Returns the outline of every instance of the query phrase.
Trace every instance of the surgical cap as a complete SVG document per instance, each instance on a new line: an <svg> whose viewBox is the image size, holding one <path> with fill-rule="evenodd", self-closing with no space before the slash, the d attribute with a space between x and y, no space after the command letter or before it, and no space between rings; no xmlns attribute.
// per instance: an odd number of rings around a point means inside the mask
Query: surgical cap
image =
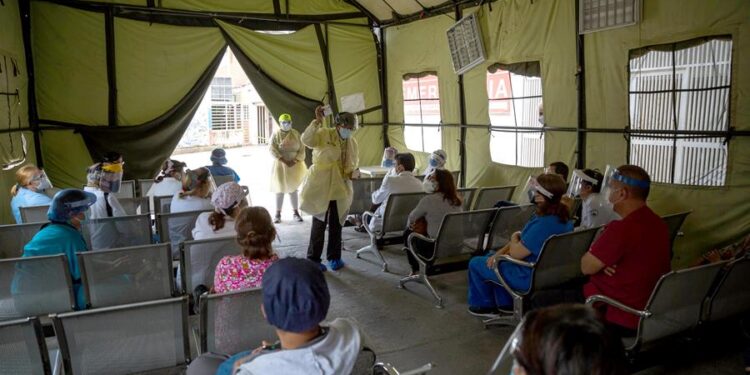
<svg viewBox="0 0 750 375"><path fill-rule="evenodd" d="M285 258L277 261L267 269L263 276L262 284L263 302L264 309L268 322L275 327L285 331L294 332L304 332L314 328L326 317L330 303L330 296L327 284L324 276L318 265L308 259L294 258Z"/></svg>
<svg viewBox="0 0 750 375"><path fill-rule="evenodd" d="M226 215L229 210L233 208L248 195L248 191L244 188L235 182L228 182L219 186L215 192L211 195L211 202L217 211Z"/></svg>
<svg viewBox="0 0 750 375"><path fill-rule="evenodd" d="M47 214L48 219L52 222L68 222L71 217L85 211L98 200L94 194L77 189L63 189L55 195L49 208Z"/></svg>

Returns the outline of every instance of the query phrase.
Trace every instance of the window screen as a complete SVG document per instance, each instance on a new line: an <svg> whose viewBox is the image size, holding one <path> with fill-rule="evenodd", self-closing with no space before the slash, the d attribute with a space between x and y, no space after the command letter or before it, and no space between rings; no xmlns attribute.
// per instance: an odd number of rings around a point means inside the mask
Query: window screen
<svg viewBox="0 0 750 375"><path fill-rule="evenodd" d="M406 75L402 83L404 103L404 124L441 124L438 78L435 73L427 72L413 75ZM407 148L418 151L431 152L442 147L442 141L439 127L405 126L404 135Z"/></svg>
<svg viewBox="0 0 750 375"><path fill-rule="evenodd" d="M495 64L490 67L487 73L487 91L489 102L489 114L491 125L518 128L541 128L540 115L542 100L542 84L538 62L508 65ZM506 130L492 131L490 143L491 157L494 162L527 167L544 167L544 133L540 131L519 130L511 131Z"/></svg>
<svg viewBox="0 0 750 375"><path fill-rule="evenodd" d="M646 169L654 181L666 183L708 186L721 186L725 184L727 164L727 144L724 138L702 132L729 130L729 102L730 98L732 42L731 38L703 38L686 42L657 46L631 51L629 66L630 79L629 96L630 127L634 132L629 141L629 161ZM651 135L638 135L639 130L691 131L691 134Z"/></svg>
<svg viewBox="0 0 750 375"><path fill-rule="evenodd" d="M211 88L211 101L216 102L230 102L234 100L232 92L232 86L231 77L214 77L212 81Z"/></svg>

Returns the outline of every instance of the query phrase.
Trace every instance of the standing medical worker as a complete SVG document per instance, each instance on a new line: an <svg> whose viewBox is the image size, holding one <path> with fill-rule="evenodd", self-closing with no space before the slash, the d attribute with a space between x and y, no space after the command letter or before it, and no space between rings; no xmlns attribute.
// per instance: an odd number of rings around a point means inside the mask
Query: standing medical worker
<svg viewBox="0 0 750 375"><path fill-rule="evenodd" d="M298 210L298 189L304 178L307 169L304 162L305 156L305 148L301 140L299 132L292 128L292 119L290 114L281 114L278 120L280 129L273 133L269 150L275 159L272 168L270 190L276 194L276 214L273 223L280 223L284 194L289 194L295 221L303 222Z"/></svg>
<svg viewBox="0 0 750 375"><path fill-rule="evenodd" d="M301 192L301 210L313 216L313 220L307 258L319 264L320 269L326 271L326 266L321 261L326 225L329 230L327 253L328 265L335 271L345 266L341 256L342 245L341 228L353 198L353 193L351 179L358 177L358 148L356 140L351 137L358 127L358 120L355 114L343 112L335 116L335 128L323 127L324 109L320 105L315 111L315 118L301 135L302 143L313 150L313 163L310 168Z"/></svg>

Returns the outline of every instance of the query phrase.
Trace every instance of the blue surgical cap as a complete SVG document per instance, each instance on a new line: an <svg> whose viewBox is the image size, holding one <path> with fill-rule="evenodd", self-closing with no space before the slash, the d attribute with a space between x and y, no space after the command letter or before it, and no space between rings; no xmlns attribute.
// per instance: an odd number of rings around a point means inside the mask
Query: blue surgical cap
<svg viewBox="0 0 750 375"><path fill-rule="evenodd" d="M54 196L47 214L48 219L52 222L68 222L72 216L85 211L98 200L94 194L77 189L63 189Z"/></svg>
<svg viewBox="0 0 750 375"><path fill-rule="evenodd" d="M326 317L330 303L330 296L327 284L324 276L318 265L308 259L292 258L284 258L276 262L267 269L263 276L262 284L263 302L264 309L268 322L275 327L285 331L294 332L304 332L314 328Z"/></svg>

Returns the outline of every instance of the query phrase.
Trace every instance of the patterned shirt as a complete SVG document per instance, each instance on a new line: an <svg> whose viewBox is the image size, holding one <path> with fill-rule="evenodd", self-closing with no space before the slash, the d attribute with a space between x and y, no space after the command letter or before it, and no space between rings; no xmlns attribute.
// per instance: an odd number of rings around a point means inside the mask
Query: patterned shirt
<svg viewBox="0 0 750 375"><path fill-rule="evenodd" d="M226 256L221 259L216 267L214 278L214 289L216 293L223 293L246 289L257 288L261 286L262 277L266 269L278 259L275 254L270 258L265 260L249 259L242 255L235 256Z"/></svg>

